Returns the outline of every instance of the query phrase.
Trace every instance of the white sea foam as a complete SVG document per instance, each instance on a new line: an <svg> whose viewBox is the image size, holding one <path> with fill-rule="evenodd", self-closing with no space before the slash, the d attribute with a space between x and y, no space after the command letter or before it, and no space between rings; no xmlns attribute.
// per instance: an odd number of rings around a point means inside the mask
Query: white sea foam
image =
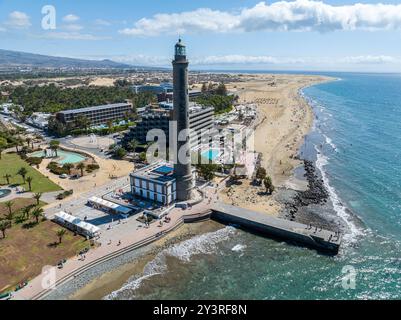
<svg viewBox="0 0 401 320"><path fill-rule="evenodd" d="M239 244L235 246L231 249L234 252L240 252L244 251L247 247L248 246L244 245Z"/></svg>
<svg viewBox="0 0 401 320"><path fill-rule="evenodd" d="M361 236L363 233L354 223L352 220L352 216L347 212L346 207L342 203L335 189L331 185L324 168L328 163L328 157L327 157L320 153L315 145L315 148L317 155L316 167L320 170L324 184L326 188L329 193L335 211L340 218L345 222L347 227L349 231L348 233L344 235L344 243L352 243L356 241L357 236Z"/></svg>
<svg viewBox="0 0 401 320"><path fill-rule="evenodd" d="M158 253L155 258L146 265L142 275L131 278L124 286L104 297L104 300L125 299L134 299L134 291L140 287L143 281L157 275L165 273L168 269L166 261L166 256L174 257L185 262L189 262L192 256L199 254L210 254L216 252L217 244L230 238L236 231L236 229L232 227L227 227L213 232L200 235L172 246Z"/></svg>
<svg viewBox="0 0 401 320"><path fill-rule="evenodd" d="M332 139L327 136L328 135L323 134L324 137L327 144L331 146L335 152L338 152L338 150L337 146L333 143Z"/></svg>

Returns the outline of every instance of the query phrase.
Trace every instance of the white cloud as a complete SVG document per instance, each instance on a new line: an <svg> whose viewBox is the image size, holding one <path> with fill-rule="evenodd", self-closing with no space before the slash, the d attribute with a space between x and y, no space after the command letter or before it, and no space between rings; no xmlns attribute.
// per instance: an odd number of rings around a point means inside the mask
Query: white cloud
<svg viewBox="0 0 401 320"><path fill-rule="evenodd" d="M64 22L70 22L68 23L77 22L80 18L80 17L76 15L72 14L69 14L63 17L63 19Z"/></svg>
<svg viewBox="0 0 401 320"><path fill-rule="evenodd" d="M354 56L346 57L340 60L341 62L349 64L380 64L395 63L400 61L399 59L391 56L381 55L376 56L372 55L366 55L362 56Z"/></svg>
<svg viewBox="0 0 401 320"><path fill-rule="evenodd" d="M245 8L238 12L225 12L204 8L186 12L167 14L157 14L150 18L142 18L135 23L133 28L127 28L119 31L123 34L137 36L154 36L164 33L182 34L196 32L217 32L221 33L230 32L277 31L311 31L326 32L339 30L343 31L356 30L401 30L401 5L383 4L364 4L358 3L350 5L334 6L319 1L303 0L290 1L281 1L270 4L261 2L251 8Z"/></svg>
<svg viewBox="0 0 401 320"><path fill-rule="evenodd" d="M196 58L190 62L193 64L198 65L207 65L242 64L289 64L304 63L306 59L300 58L291 58L279 57L281 58L270 56L260 56L238 55L224 55L222 56L211 56Z"/></svg>
<svg viewBox="0 0 401 320"><path fill-rule="evenodd" d="M8 31L4 28L0 26L0 32L5 32Z"/></svg>
<svg viewBox="0 0 401 320"><path fill-rule="evenodd" d="M31 25L30 18L26 13L18 11L15 11L10 13L8 19L5 23L8 26L14 28L21 29L25 29L30 27Z"/></svg>
<svg viewBox="0 0 401 320"><path fill-rule="evenodd" d="M134 28L127 28L119 31L123 34L138 36L155 36L161 33L181 33L205 31L221 32L230 31L236 27L237 23L237 18L231 15L231 14L219 11L215 11L206 8L204 9L198 9L194 11L188 12L169 14L158 14L149 19L148 18L144 18L136 22Z"/></svg>

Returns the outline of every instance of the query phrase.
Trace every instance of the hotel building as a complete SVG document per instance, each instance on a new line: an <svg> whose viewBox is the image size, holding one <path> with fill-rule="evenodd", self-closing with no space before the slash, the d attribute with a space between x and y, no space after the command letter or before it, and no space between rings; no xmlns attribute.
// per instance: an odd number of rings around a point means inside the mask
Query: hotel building
<svg viewBox="0 0 401 320"><path fill-rule="evenodd" d="M133 139L137 140L140 144L144 144L148 142L147 137L148 132L153 129L159 129L163 130L166 136L167 142L169 141L169 122L172 121L172 110L166 107L167 108L152 110L143 114L141 120L137 123L135 127L131 127L124 139L127 143ZM191 147L193 148L201 143L201 133L214 127L214 108L198 105L194 103L190 103L189 114L189 128L194 131L190 136Z"/></svg>
<svg viewBox="0 0 401 320"><path fill-rule="evenodd" d="M66 125L74 123L79 116L84 116L91 122L91 126L105 124L109 121L116 121L124 119L129 112L132 111L132 103L115 103L117 104L112 104L83 108L79 109L69 110L59 112L56 116L57 120Z"/></svg>

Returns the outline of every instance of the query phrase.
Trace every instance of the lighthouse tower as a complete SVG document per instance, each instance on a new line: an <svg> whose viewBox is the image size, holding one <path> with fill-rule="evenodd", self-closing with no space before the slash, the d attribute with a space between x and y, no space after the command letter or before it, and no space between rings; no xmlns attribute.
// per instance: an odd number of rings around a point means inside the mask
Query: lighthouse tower
<svg viewBox="0 0 401 320"><path fill-rule="evenodd" d="M193 183L191 164L189 125L189 102L188 69L189 63L186 56L186 48L180 38L178 42L175 46L175 58L173 62L173 74L174 104L173 119L176 123L177 131L175 138L177 149L177 156L175 160L176 192L178 201L185 201L190 200L192 191Z"/></svg>

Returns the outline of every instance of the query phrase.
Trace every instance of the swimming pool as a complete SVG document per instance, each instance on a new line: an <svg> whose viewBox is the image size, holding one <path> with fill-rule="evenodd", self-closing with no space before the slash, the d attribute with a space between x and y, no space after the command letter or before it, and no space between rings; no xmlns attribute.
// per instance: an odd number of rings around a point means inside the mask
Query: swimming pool
<svg viewBox="0 0 401 320"><path fill-rule="evenodd" d="M73 164L81 162L85 160L87 158L80 154L73 152L66 151L62 150L58 150L57 155L58 153L58 158L54 159L56 160L54 161L62 165L63 165L67 163ZM43 151L39 151L30 155L30 156L35 157L44 157L44 153Z"/></svg>
<svg viewBox="0 0 401 320"><path fill-rule="evenodd" d="M0 198L3 198L9 195L10 193L11 195L11 190L7 189L0 189Z"/></svg>
<svg viewBox="0 0 401 320"><path fill-rule="evenodd" d="M210 149L201 153L201 156L211 161L215 161L218 157L220 155L220 151L217 149Z"/></svg>

